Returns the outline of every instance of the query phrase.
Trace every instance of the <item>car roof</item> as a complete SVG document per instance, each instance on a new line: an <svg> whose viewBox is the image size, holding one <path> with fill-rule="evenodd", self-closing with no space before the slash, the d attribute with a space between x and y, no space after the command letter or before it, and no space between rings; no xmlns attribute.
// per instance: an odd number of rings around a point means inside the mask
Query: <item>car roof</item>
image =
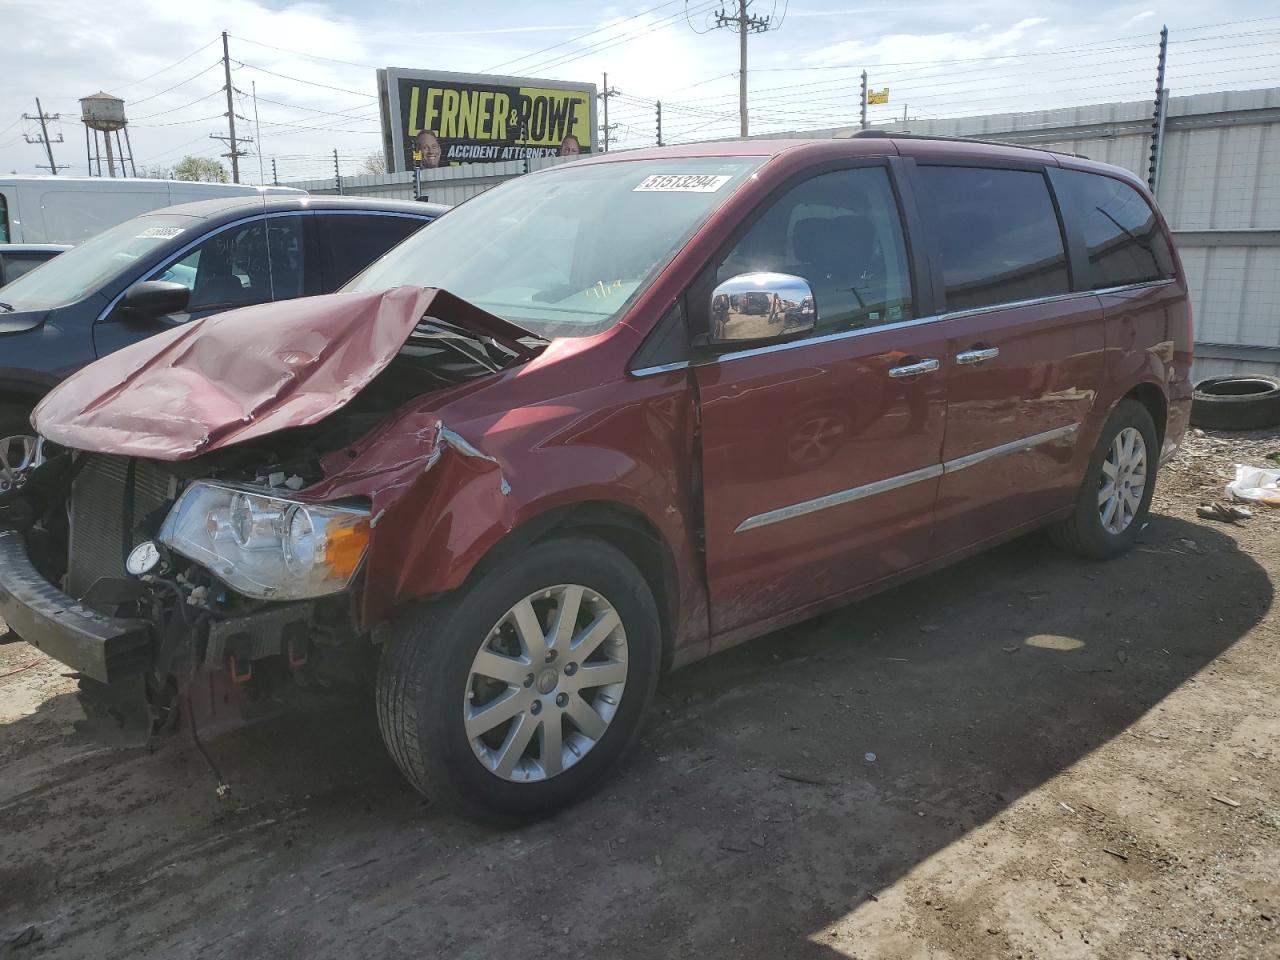
<svg viewBox="0 0 1280 960"><path fill-rule="evenodd" d="M209 220L242 217L260 211L264 213L285 213L299 211L338 211L384 213L437 217L449 209L447 205L421 201L329 196L250 195L194 201L150 211L142 216L174 214Z"/></svg>
<svg viewBox="0 0 1280 960"><path fill-rule="evenodd" d="M855 131L849 135L818 139L757 139L702 142L598 154L572 163L601 163L670 158L716 157L757 157L774 158L785 154L792 157L811 155L814 161L861 156L904 156L926 158L955 158L982 161L1031 161L1100 173L1122 179L1141 187L1142 181L1128 170L1075 154L1062 154L1033 145L1010 144L974 139L898 134L888 131ZM548 169L564 169L563 165Z"/></svg>
<svg viewBox="0 0 1280 960"><path fill-rule="evenodd" d="M62 252L71 249L71 245L64 244L30 243L0 243L0 253L58 252Z"/></svg>

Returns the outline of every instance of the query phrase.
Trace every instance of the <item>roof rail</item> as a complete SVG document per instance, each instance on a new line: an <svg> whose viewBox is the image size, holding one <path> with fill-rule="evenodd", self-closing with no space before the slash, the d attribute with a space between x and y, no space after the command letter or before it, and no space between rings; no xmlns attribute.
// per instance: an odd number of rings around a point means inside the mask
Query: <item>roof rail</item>
<svg viewBox="0 0 1280 960"><path fill-rule="evenodd" d="M1088 160L1092 158L1083 154L1066 151L1053 150L1032 144L1025 144L1013 142L954 136L919 134L881 130L864 129L855 131L848 136L852 138L926 140L963 143L968 143L1025 149Z"/></svg>

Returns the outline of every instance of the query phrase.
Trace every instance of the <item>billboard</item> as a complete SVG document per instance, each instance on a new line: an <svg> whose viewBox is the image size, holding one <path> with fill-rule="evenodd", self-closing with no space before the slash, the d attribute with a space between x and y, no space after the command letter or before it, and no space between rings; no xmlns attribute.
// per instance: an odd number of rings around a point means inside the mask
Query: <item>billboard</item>
<svg viewBox="0 0 1280 960"><path fill-rule="evenodd" d="M377 71L384 153L390 173L479 162L494 162L595 152L597 86L590 84L464 73L386 68Z"/></svg>

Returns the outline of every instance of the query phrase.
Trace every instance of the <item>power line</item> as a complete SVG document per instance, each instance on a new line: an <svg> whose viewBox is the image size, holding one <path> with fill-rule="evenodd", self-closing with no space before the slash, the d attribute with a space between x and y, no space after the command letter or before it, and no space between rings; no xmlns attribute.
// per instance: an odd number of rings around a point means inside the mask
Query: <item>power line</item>
<svg viewBox="0 0 1280 960"><path fill-rule="evenodd" d="M201 97L178 106L140 117L136 117L131 123L137 122L164 115L181 110L200 103L219 95L222 91L220 88L215 90Z"/></svg>
<svg viewBox="0 0 1280 960"><path fill-rule="evenodd" d="M375 70L380 68L373 65L313 54L261 42L236 35L231 35L238 41L308 59Z"/></svg>
<svg viewBox="0 0 1280 960"><path fill-rule="evenodd" d="M681 0L667 0L665 2L646 9L603 28L598 28L541 49L503 62L487 68L484 72L489 73L518 62L536 57L540 55L613 28L625 23L642 18L655 11L672 5ZM521 68L525 69L537 69L535 68Z"/></svg>
<svg viewBox="0 0 1280 960"><path fill-rule="evenodd" d="M377 95L309 80L278 73L248 62L236 60L240 66L282 79L298 83L351 94L377 100Z"/></svg>
<svg viewBox="0 0 1280 960"><path fill-rule="evenodd" d="M198 142L202 142L206 139L203 133L195 138L185 143L156 155L149 160L143 162L144 165L148 163L153 164L185 149L193 145Z"/></svg>
<svg viewBox="0 0 1280 960"><path fill-rule="evenodd" d="M181 81L157 93L136 100L130 101L130 106L136 106L162 96L194 80L221 65L222 61L218 60L203 69Z"/></svg>
<svg viewBox="0 0 1280 960"><path fill-rule="evenodd" d="M379 112L357 116L343 112L322 110L289 103L268 98L260 95L258 99L263 102L290 109L340 118L360 121L378 118ZM357 107L363 107L368 105L362 104Z"/></svg>
<svg viewBox="0 0 1280 960"><path fill-rule="evenodd" d="M668 28L683 16L680 12L660 19L650 24L648 29L602 40L576 51L571 51L544 62L521 68L525 72L538 71L561 68L571 63L633 41ZM697 9L699 13L715 7L719 0L704 0Z"/></svg>
<svg viewBox="0 0 1280 960"><path fill-rule="evenodd" d="M217 42L216 37L180 59L140 79L120 84L116 84L112 87L117 91L145 82L186 62Z"/></svg>

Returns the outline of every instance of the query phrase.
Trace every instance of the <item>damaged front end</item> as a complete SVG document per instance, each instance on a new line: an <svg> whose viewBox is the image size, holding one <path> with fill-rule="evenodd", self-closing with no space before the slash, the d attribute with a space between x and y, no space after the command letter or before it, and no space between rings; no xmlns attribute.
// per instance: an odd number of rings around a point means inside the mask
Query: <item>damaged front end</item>
<svg viewBox="0 0 1280 960"><path fill-rule="evenodd" d="M87 368L51 393L35 414L45 452L14 489L0 496L0 617L25 640L92 680L111 684L142 676L158 726L171 725L185 694L188 708L195 679L205 705L262 702L295 685L331 685L370 678L374 651L360 601L367 556L387 485L396 482L375 464L361 473L361 453L393 412L411 401L501 373L538 352L524 332L440 291L401 288L379 294L340 295L234 311L146 341ZM483 459L484 455L439 422L433 436L421 438L420 463L436 461L447 449Z"/></svg>

